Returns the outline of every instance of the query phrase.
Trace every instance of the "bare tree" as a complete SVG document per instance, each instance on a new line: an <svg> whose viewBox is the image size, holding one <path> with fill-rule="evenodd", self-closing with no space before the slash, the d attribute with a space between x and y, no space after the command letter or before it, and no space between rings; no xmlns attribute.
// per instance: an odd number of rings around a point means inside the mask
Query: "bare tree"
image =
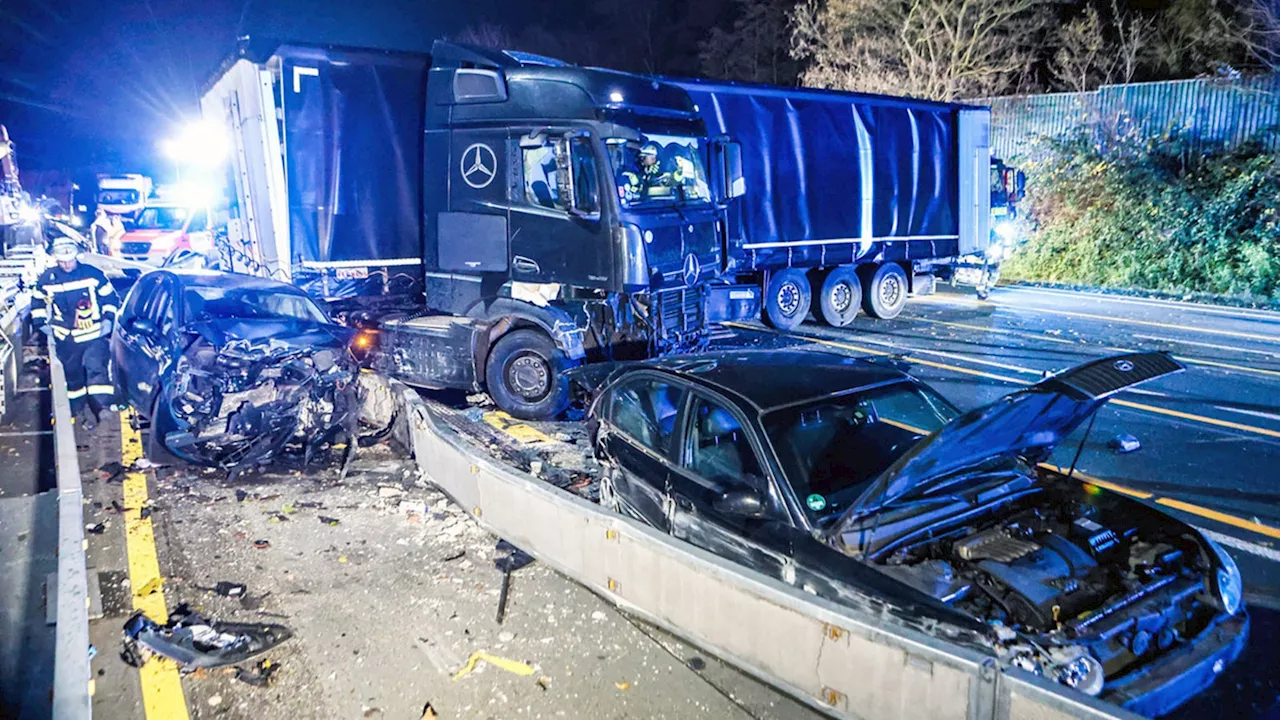
<svg viewBox="0 0 1280 720"><path fill-rule="evenodd" d="M1247 28L1246 46L1251 56L1269 70L1273 72L1280 72L1280 0L1246 0L1243 12Z"/></svg>
<svg viewBox="0 0 1280 720"><path fill-rule="evenodd" d="M731 28L714 27L708 38L700 44L700 61L702 72L707 76L732 80L781 84L793 84L798 73L795 63L790 56L786 38L790 13L795 7L795 0L735 0L739 15Z"/></svg>
<svg viewBox="0 0 1280 720"><path fill-rule="evenodd" d="M1200 73L1217 71L1224 66L1235 67L1247 62L1249 56L1247 44L1249 33L1236 6L1225 0L1172 0L1159 16L1152 45L1154 59L1163 73L1171 77L1189 77Z"/></svg>
<svg viewBox="0 0 1280 720"><path fill-rule="evenodd" d="M511 34L505 29L497 25L489 23L480 23L465 27L465 28L448 39L460 43L495 49L509 49L513 46Z"/></svg>
<svg viewBox="0 0 1280 720"><path fill-rule="evenodd" d="M807 64L802 80L807 84L889 94L903 94L945 100L986 96L1007 91L1029 70L1047 25L1049 0L809 0L793 12L792 55Z"/></svg>
<svg viewBox="0 0 1280 720"><path fill-rule="evenodd" d="M1155 22L1151 17L1134 13L1124 14L1120 11L1117 0L1111 0L1112 15L1115 20L1117 36L1115 59L1115 65L1108 82L1132 83L1140 68L1145 65L1155 33Z"/></svg>
<svg viewBox="0 0 1280 720"><path fill-rule="evenodd" d="M1113 61L1101 19L1094 6L1087 6L1083 14L1068 23L1057 33L1056 42L1058 46L1049 63L1049 71L1062 87L1073 92L1081 92L1094 89L1108 80Z"/></svg>

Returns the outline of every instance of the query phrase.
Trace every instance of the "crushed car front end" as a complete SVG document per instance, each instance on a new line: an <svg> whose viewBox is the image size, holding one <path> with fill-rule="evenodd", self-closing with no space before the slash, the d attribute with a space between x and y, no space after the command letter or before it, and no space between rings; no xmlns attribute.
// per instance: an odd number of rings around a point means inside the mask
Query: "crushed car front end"
<svg viewBox="0 0 1280 720"><path fill-rule="evenodd" d="M191 463L231 470L267 461L293 443L301 446L307 458L327 444L351 443L359 417L358 366L338 328L262 336L211 338L212 333L202 333L174 363L172 373L159 394L156 422L168 451Z"/></svg>

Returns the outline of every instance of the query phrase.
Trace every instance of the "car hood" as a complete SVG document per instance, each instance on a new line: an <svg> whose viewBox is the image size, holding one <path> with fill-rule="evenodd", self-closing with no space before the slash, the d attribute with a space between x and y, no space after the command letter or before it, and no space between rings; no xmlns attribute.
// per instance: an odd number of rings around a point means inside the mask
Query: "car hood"
<svg viewBox="0 0 1280 720"><path fill-rule="evenodd" d="M198 322L191 326L191 331L201 336L218 348L233 340L263 341L272 340L298 347L329 348L341 348L346 346L351 336L351 331L341 326L306 322L285 318L246 319L238 318L218 318Z"/></svg>
<svg viewBox="0 0 1280 720"><path fill-rule="evenodd" d="M831 528L836 533L858 518L921 485L1005 457L1022 456L1037 459L1046 455L1053 447L1093 414L1109 397L1122 390L1153 379L1181 371L1184 367L1165 352L1118 355L1089 362L1048 378L1026 389L1012 393L989 405L963 414L916 444L884 472Z"/></svg>
<svg viewBox="0 0 1280 720"><path fill-rule="evenodd" d="M153 241L162 237L180 237L184 234L182 230L143 229L128 231L122 235L122 241Z"/></svg>

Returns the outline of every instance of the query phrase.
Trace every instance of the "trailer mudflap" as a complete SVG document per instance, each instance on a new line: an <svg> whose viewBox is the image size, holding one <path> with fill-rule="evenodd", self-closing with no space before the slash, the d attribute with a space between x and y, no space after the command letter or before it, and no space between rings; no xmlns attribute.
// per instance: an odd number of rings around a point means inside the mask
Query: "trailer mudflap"
<svg viewBox="0 0 1280 720"><path fill-rule="evenodd" d="M757 285L713 285L708 288L705 317L708 323L714 323L755 319L761 313L762 291Z"/></svg>
<svg viewBox="0 0 1280 720"><path fill-rule="evenodd" d="M410 385L436 389L461 389L475 392L481 390L477 360L487 340L487 324L470 318L451 316L427 316L408 320L387 322L378 329L376 348L371 355L370 365L373 369Z"/></svg>

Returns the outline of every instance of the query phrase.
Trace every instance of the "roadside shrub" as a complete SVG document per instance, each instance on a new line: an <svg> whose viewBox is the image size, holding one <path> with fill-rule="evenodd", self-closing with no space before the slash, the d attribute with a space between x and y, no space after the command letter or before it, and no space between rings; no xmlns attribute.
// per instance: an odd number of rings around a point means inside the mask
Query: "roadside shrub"
<svg viewBox="0 0 1280 720"><path fill-rule="evenodd" d="M1144 289L1178 294L1205 293L1265 302L1280 300L1280 158L1256 142L1232 149L1192 150L1182 137L1173 132L1159 138L1117 137L1103 145L1083 135L1052 142L1023 164L1028 176L1028 205L1034 226L1028 239L1004 265L1005 278L1104 287Z"/></svg>

